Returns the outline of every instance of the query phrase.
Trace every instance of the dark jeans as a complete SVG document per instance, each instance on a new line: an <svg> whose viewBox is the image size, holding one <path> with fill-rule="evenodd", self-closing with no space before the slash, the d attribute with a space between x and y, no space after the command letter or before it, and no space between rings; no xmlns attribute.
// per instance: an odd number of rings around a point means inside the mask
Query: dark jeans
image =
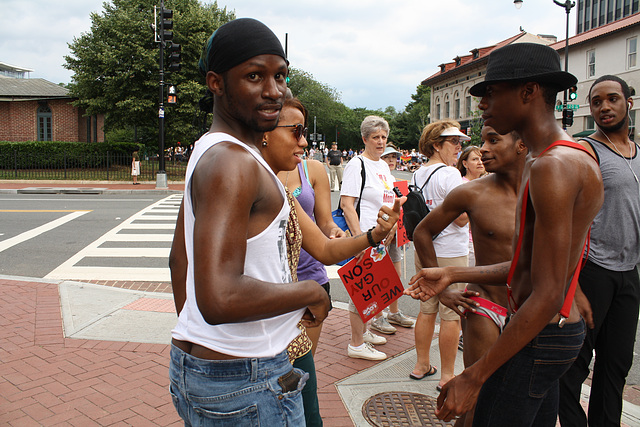
<svg viewBox="0 0 640 427"><path fill-rule="evenodd" d="M555 324L549 324L528 344L493 374L484 384L479 395L474 415L473 426L509 427L516 426L544 426L555 427L558 409L558 380L571 365L580 351L584 339L585 329L584 321L574 323L566 323L562 329Z"/></svg>
<svg viewBox="0 0 640 427"><path fill-rule="evenodd" d="M640 284L637 268L624 272L617 272L605 269L588 261L580 276L580 285L591 304L594 318L595 328L587 331L583 347L576 361L560 381L560 424L565 427L587 427L587 418L580 404L581 386L590 373L589 366L595 349L596 354L589 403L588 416L589 426L619 426L622 412L623 392L627 375L633 363L633 356L640 301Z"/></svg>

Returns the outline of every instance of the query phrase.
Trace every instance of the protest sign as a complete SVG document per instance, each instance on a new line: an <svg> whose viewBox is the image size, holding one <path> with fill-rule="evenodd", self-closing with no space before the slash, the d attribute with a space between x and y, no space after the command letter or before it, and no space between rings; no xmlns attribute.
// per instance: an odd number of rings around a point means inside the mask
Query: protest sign
<svg viewBox="0 0 640 427"><path fill-rule="evenodd" d="M403 295L404 287L384 246L380 245L376 247L371 247L366 250L363 258L359 263L355 258L342 267L338 271L340 277L363 322L366 322Z"/></svg>

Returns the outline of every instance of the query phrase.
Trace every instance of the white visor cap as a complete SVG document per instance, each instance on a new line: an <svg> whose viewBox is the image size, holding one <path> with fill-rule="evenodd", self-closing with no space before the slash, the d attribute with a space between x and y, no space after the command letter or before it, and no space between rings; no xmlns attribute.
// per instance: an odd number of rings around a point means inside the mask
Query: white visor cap
<svg viewBox="0 0 640 427"><path fill-rule="evenodd" d="M451 127L446 129L439 135L444 137L447 136L458 136L463 141L467 141L471 140L471 138L465 134L461 132L458 128L454 127Z"/></svg>

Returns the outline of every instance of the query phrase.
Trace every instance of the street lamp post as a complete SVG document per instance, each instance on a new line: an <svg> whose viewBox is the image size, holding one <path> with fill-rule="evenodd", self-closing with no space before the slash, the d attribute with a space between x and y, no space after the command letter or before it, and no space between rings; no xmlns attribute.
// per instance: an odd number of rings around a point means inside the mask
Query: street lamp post
<svg viewBox="0 0 640 427"><path fill-rule="evenodd" d="M569 17L571 9L575 6L575 1L567 0L563 3L557 0L553 0L555 4L564 8L566 12L566 26L565 47L564 51L565 67L565 72L568 72L568 49L569 27ZM567 91L565 88L564 92L563 103L563 118L566 116L565 110L567 110L568 101L567 98ZM566 124L564 120L563 121L563 129L566 130Z"/></svg>

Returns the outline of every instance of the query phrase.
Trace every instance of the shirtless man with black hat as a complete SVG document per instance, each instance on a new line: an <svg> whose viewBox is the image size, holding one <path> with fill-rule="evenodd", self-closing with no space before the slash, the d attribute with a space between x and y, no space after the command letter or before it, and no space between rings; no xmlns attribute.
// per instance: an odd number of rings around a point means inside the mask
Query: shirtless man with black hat
<svg viewBox="0 0 640 427"><path fill-rule="evenodd" d="M490 53L485 80L471 88L471 94L479 97L485 125L493 127L500 135L516 130L530 151L523 173L516 214L516 242L512 261L489 266L424 269L411 279L407 293L424 301L455 282L507 285L509 317L505 328L492 347L472 365L446 384L438 398L437 416L447 421L470 410L475 403L474 426L511 426L518 425L555 426L558 409L558 380L578 354L584 338L585 325L572 299L590 225L603 202L602 180L597 162L561 129L553 114L557 93L577 84L574 75L561 71L559 55L551 48L538 44L514 43Z"/></svg>
<svg viewBox="0 0 640 427"><path fill-rule="evenodd" d="M515 131L502 136L489 126L484 126L481 133L483 144L481 148L482 161L490 174L457 187L448 194L441 205L432 210L429 214L416 228L414 235L414 245L421 259L427 260L427 265L438 265L432 236L436 236L464 212L468 214L476 255L476 265L488 265L511 260L513 235L515 231L515 215L518 192L527 153L524 143ZM448 289L439 295L440 302L455 311L466 319L463 323L464 345L463 355L465 366L473 365L493 344L504 327L507 313L507 293L504 287L469 283L464 291ZM456 425L472 426L473 417L471 412L457 421ZM458 307L465 309L464 315Z"/></svg>

